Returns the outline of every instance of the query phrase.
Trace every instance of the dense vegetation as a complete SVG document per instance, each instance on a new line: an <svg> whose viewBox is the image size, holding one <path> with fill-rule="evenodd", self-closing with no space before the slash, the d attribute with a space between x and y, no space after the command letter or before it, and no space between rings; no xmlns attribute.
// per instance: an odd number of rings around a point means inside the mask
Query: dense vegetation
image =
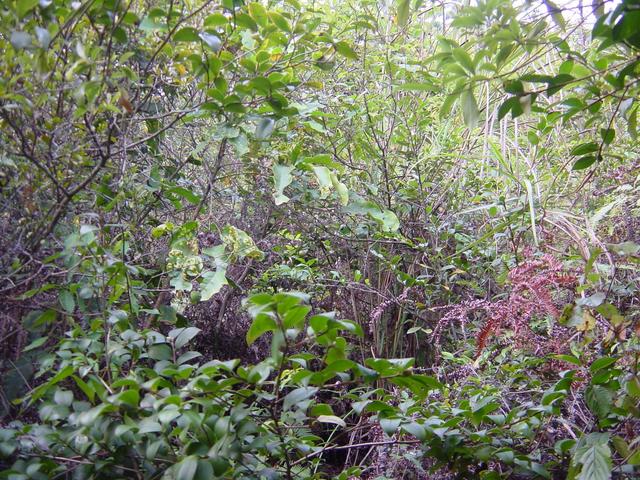
<svg viewBox="0 0 640 480"><path fill-rule="evenodd" d="M589 480L640 478L640 147L637 142L640 99L640 1L615 2L358 0L1 0L0 16L0 339L0 478L25 479L470 479L543 478Z"/></svg>

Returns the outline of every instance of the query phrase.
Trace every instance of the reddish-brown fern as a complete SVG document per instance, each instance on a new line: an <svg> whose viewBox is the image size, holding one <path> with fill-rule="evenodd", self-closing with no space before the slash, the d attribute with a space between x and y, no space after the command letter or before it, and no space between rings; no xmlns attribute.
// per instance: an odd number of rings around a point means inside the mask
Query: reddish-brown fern
<svg viewBox="0 0 640 480"><path fill-rule="evenodd" d="M574 275L565 271L560 261L548 254L535 258L531 252L527 251L523 263L509 272L508 281L510 288L508 298L497 301L490 301L478 299L465 301L458 304L441 307L447 310L434 329L434 343L439 344L444 327L457 320L463 326L468 320L469 314L473 311L485 312L486 320L476 336L477 345L476 356L481 354L491 337L497 335L502 328L512 329L517 346L533 347L536 352L544 351L549 352L562 348L562 342L557 342L557 338L548 339L536 334L530 327L530 321L537 316L550 315L557 319L561 312L553 298L554 292L570 289L575 283L576 279Z"/></svg>

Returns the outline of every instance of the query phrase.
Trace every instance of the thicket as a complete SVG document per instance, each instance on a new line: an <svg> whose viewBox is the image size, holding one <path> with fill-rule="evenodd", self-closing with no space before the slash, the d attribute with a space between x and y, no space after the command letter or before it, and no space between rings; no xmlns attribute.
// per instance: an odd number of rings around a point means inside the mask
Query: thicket
<svg viewBox="0 0 640 480"><path fill-rule="evenodd" d="M639 478L640 472L640 275L640 148L637 141L640 98L640 3L523 1L431 2L416 0L257 0L0 0L0 349L0 479L363 479Z"/></svg>

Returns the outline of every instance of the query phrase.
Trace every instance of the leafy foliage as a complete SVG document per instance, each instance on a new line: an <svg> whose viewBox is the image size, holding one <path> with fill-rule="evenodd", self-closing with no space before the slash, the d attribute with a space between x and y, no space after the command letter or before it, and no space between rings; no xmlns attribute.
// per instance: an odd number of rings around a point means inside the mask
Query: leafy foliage
<svg viewBox="0 0 640 480"><path fill-rule="evenodd" d="M637 116L639 98L640 11L635 1L603 2L588 8L581 3L483 1L459 4L412 1L117 1L3 1L0 26L0 251L1 478L94 478L203 479L216 478L561 478L580 479L637 478L640 465L640 405L638 289L639 228Z"/></svg>

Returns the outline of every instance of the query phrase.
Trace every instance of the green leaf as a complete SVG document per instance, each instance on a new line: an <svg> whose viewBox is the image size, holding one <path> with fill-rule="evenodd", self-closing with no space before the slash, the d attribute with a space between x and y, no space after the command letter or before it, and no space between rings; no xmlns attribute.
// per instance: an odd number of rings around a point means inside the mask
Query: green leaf
<svg viewBox="0 0 640 480"><path fill-rule="evenodd" d="M332 185L331 176L331 172L327 167L323 166L311 166L314 172L318 181L320 194L320 198L324 199L327 198L331 191Z"/></svg>
<svg viewBox="0 0 640 480"><path fill-rule="evenodd" d="M582 365L579 359L572 355L560 354L556 354L558 355L551 355L551 357L560 360L579 366L581 366Z"/></svg>
<svg viewBox="0 0 640 480"><path fill-rule="evenodd" d="M201 201L201 197L190 190L186 188L177 186L170 189L169 192L177 195L185 199L194 205L198 205Z"/></svg>
<svg viewBox="0 0 640 480"><path fill-rule="evenodd" d="M217 52L221 49L222 45L222 41L220 39L217 35L205 32L200 32L199 37L212 51Z"/></svg>
<svg viewBox="0 0 640 480"><path fill-rule="evenodd" d="M70 406L74 399L73 392L66 390L61 389L57 389L54 395L54 399L55 403L59 405Z"/></svg>
<svg viewBox="0 0 640 480"><path fill-rule="evenodd" d="M252 323L246 335L246 340L248 345L250 345L261 336L265 333L271 331L275 331L277 328L277 324L274 318L266 314L258 314Z"/></svg>
<svg viewBox="0 0 640 480"><path fill-rule="evenodd" d="M468 89L463 91L461 95L461 100L462 104L464 121L466 125L469 129L473 129L477 124L479 116L479 111L477 103L474 95L472 89Z"/></svg>
<svg viewBox="0 0 640 480"><path fill-rule="evenodd" d="M19 31L12 31L10 38L10 42L13 47L17 50L24 49L30 47L32 43L31 37L28 33Z"/></svg>
<svg viewBox="0 0 640 480"><path fill-rule="evenodd" d="M204 27L215 27L225 25L228 23L228 19L223 14L219 13L215 13L206 17L204 23Z"/></svg>
<svg viewBox="0 0 640 480"><path fill-rule="evenodd" d="M337 176L335 173L331 173L331 180L334 188L338 194L340 200L341 206L347 206L349 201L349 193L347 188L343 183L339 181Z"/></svg>
<svg viewBox="0 0 640 480"><path fill-rule="evenodd" d="M38 348L43 345L47 341L49 337L45 336L37 339L33 341L21 351L26 352L27 352Z"/></svg>
<svg viewBox="0 0 640 480"><path fill-rule="evenodd" d="M235 21L237 26L256 32L258 31L258 26L256 22L252 17L245 13L237 12L234 16Z"/></svg>
<svg viewBox="0 0 640 480"><path fill-rule="evenodd" d="M407 82L407 83L396 85L395 89L403 91L420 91L433 92L437 91L437 87L431 83L427 83ZM453 99L457 98L457 96Z"/></svg>
<svg viewBox="0 0 640 480"><path fill-rule="evenodd" d="M255 133L255 137L260 140L265 140L270 137L274 129L275 122L272 118L268 117L263 117L258 123L256 127Z"/></svg>
<svg viewBox="0 0 640 480"><path fill-rule="evenodd" d="M598 385L590 385L585 391L585 400L589 409L601 419L605 418L611 411L613 396L611 392L605 387Z"/></svg>
<svg viewBox="0 0 640 480"><path fill-rule="evenodd" d="M209 460L203 459L198 459L198 466L197 471L195 476L195 480L211 480L214 476L214 469L212 464Z"/></svg>
<svg viewBox="0 0 640 480"><path fill-rule="evenodd" d="M575 147L571 151L571 155L576 156L580 156L598 151L599 147L597 143L593 142L586 142L588 143L583 143Z"/></svg>
<svg viewBox="0 0 640 480"><path fill-rule="evenodd" d="M599 130L604 144L608 145L612 143L615 137L615 129L609 128L603 128Z"/></svg>
<svg viewBox="0 0 640 480"><path fill-rule="evenodd" d="M633 376L626 382L625 387L626 390L629 395L634 398L640 398L640 377L636 376Z"/></svg>
<svg viewBox="0 0 640 480"><path fill-rule="evenodd" d="M592 433L580 439L576 447L572 462L575 466L582 466L576 480L608 480L611 475L611 452L608 443L609 438L608 434L602 433Z"/></svg>
<svg viewBox="0 0 640 480"><path fill-rule="evenodd" d="M453 93L446 96L444 101L439 111L439 115L441 119L447 117L450 113L455 102L460 98L460 94L456 93Z"/></svg>
<svg viewBox="0 0 640 480"><path fill-rule="evenodd" d="M398 0L398 4L396 13L397 23L400 27L404 27L407 23L410 15L411 5L411 0Z"/></svg>
<svg viewBox="0 0 640 480"><path fill-rule="evenodd" d="M344 41L341 41L333 45L334 47L339 54L347 58L354 60L358 60L358 55L348 43Z"/></svg>
<svg viewBox="0 0 640 480"><path fill-rule="evenodd" d="M351 203L345 207L345 212L363 215L368 215L380 223L383 230L388 232L395 231L400 227L399 219L391 210L382 210L373 202L364 200L360 197L356 195L351 195Z"/></svg>
<svg viewBox="0 0 640 480"><path fill-rule="evenodd" d="M313 387L300 387L293 390L286 395L283 400L283 407L282 407L284 411L290 410L292 406L296 405L306 400L315 395L319 388Z"/></svg>
<svg viewBox="0 0 640 480"><path fill-rule="evenodd" d="M16 10L20 18L22 18L39 4L39 0L17 0L16 5Z"/></svg>
<svg viewBox="0 0 640 480"><path fill-rule="evenodd" d="M639 108L636 104L629 112L627 116L627 131L634 141L637 137L637 117L638 117L637 113Z"/></svg>
<svg viewBox="0 0 640 480"><path fill-rule="evenodd" d="M604 357L597 359L593 362L589 368L592 374L604 368L607 368L611 366L616 363L618 359L614 357Z"/></svg>
<svg viewBox="0 0 640 480"><path fill-rule="evenodd" d="M267 11L264 6L257 2L252 2L248 7L249 13L254 20L263 28L267 26L268 19L268 15Z"/></svg>
<svg viewBox="0 0 640 480"><path fill-rule="evenodd" d="M67 290L62 290L59 294L59 301L61 305L68 314L73 314L75 307L75 302L73 294Z"/></svg>
<svg viewBox="0 0 640 480"><path fill-rule="evenodd" d="M168 337L172 338L174 341L175 348L178 349L184 346L192 340L201 330L195 327L186 327L174 329L169 332Z"/></svg>
<svg viewBox="0 0 640 480"><path fill-rule="evenodd" d="M385 433L390 436L396 433L401 423L401 419L393 418L387 418L379 420L380 426Z"/></svg>
<svg viewBox="0 0 640 480"><path fill-rule="evenodd" d="M586 156L577 160L574 164L572 169L575 171L585 169L589 167L593 164L594 164L596 160L596 156Z"/></svg>
<svg viewBox="0 0 640 480"><path fill-rule="evenodd" d="M176 465L176 480L193 480L196 474L198 467L198 459L195 455L191 455L186 457Z"/></svg>
<svg viewBox="0 0 640 480"><path fill-rule="evenodd" d="M293 177L291 174L295 167L279 164L273 164L273 170L275 190L273 195L276 206L287 202L291 199L283 193L284 189L293 182Z"/></svg>
<svg viewBox="0 0 640 480"><path fill-rule="evenodd" d="M137 407L139 403L140 399L139 394L137 390L129 389L115 395L112 395L109 399L111 402L117 405L128 405L133 407Z"/></svg>
<svg viewBox="0 0 640 480"><path fill-rule="evenodd" d="M452 50L453 58L464 68L470 73L473 74L475 73L475 65L473 61L469 55L464 49L460 48L456 48Z"/></svg>
<svg viewBox="0 0 640 480"><path fill-rule="evenodd" d="M406 432L420 440L426 440L427 436L426 430L424 426L416 422L412 422L410 423L402 425L402 429Z"/></svg>
<svg viewBox="0 0 640 480"><path fill-rule="evenodd" d="M329 423L338 425L342 427L346 427L346 423L344 420L337 416L333 415L320 415L317 417L317 421L323 423Z"/></svg>
<svg viewBox="0 0 640 480"><path fill-rule="evenodd" d="M174 42L198 42L201 38L198 33L197 29L190 27L184 27L176 32L173 37Z"/></svg>
<svg viewBox="0 0 640 480"><path fill-rule="evenodd" d="M522 81L518 80L512 80L514 81L509 81L505 83L504 88L507 93L516 94L514 95L519 95L524 93L524 87Z"/></svg>
<svg viewBox="0 0 640 480"><path fill-rule="evenodd" d="M258 260L262 260L264 258L264 254L255 244L252 238L244 231L231 225L227 225L222 229L221 236L223 242L228 253L228 261L235 261L235 259L241 259L246 257Z"/></svg>
<svg viewBox="0 0 640 480"><path fill-rule="evenodd" d="M226 269L219 265L215 272L209 271L202 273L202 280L200 284L201 294L201 301L206 301L221 290L224 285L229 285L226 276Z"/></svg>
<svg viewBox="0 0 640 480"><path fill-rule="evenodd" d="M500 120L506 116L510 111L512 114L512 118L516 118L524 113L524 111L520 102L520 97L515 96L508 99L499 106L498 113L498 119Z"/></svg>
<svg viewBox="0 0 640 480"><path fill-rule="evenodd" d="M91 402L93 402L96 393L94 388L74 374L72 377L78 386Z"/></svg>
<svg viewBox="0 0 640 480"><path fill-rule="evenodd" d="M564 30L566 26L566 22L562 15L562 11L555 3L550 0L543 0L543 2L547 8L547 10L551 16L554 22L560 29Z"/></svg>
<svg viewBox="0 0 640 480"><path fill-rule="evenodd" d="M291 32L291 28L286 18L277 12L272 11L268 13L268 15L272 22L281 30L287 32Z"/></svg>

